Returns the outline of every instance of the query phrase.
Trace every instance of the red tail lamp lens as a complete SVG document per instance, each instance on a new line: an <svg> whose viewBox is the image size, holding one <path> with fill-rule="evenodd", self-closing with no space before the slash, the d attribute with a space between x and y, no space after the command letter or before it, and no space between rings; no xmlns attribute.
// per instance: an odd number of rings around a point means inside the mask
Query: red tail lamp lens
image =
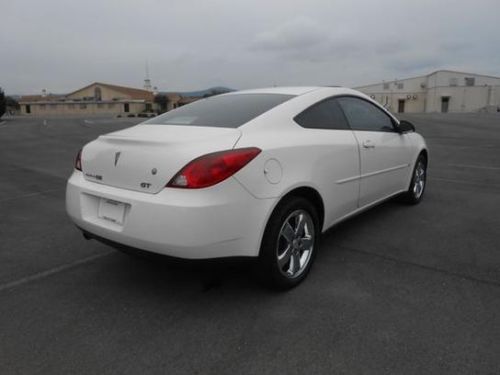
<svg viewBox="0 0 500 375"><path fill-rule="evenodd" d="M248 148L244 148L217 152L205 155L193 160L178 172L166 186L171 187L191 189L197 189L212 186L228 178L237 172L257 156L261 151L259 148L252 147Z"/></svg>
<svg viewBox="0 0 500 375"><path fill-rule="evenodd" d="M75 169L81 171L82 171L81 155L82 151L83 150L79 150L79 151L76 157L75 164Z"/></svg>

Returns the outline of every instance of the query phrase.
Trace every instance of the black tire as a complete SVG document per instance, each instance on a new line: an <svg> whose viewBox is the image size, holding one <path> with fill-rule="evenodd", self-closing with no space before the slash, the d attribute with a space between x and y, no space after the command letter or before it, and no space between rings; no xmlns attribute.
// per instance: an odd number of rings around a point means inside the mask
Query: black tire
<svg viewBox="0 0 500 375"><path fill-rule="evenodd" d="M317 210L310 201L302 197L293 196L278 204L268 222L265 230L261 246L257 271L260 279L268 286L274 289L284 290L295 287L305 279L311 268L319 248L320 242L320 222ZM285 248L289 249L290 257L288 263L280 263L277 256L281 256L281 262L286 262ZM288 227L294 230L294 241L288 241L285 237L289 237ZM300 225L297 224L297 229L292 225L299 222L305 222L303 229L299 229ZM299 231L303 231L303 237L301 238ZM294 265L301 268L296 270Z"/></svg>
<svg viewBox="0 0 500 375"><path fill-rule="evenodd" d="M403 202L413 205L420 203L422 201L427 183L427 159L424 154L420 154L416 162L412 173L412 177L408 191L402 194L402 198ZM415 185L420 183L424 183L420 188Z"/></svg>

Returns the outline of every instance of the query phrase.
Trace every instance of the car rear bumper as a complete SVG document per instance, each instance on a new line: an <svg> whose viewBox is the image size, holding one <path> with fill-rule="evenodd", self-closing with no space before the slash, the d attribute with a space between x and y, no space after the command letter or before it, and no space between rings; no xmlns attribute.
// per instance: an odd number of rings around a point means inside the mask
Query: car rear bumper
<svg viewBox="0 0 500 375"><path fill-rule="evenodd" d="M66 206L68 214L75 224L84 231L117 243L144 250L180 258L193 259L202 259L239 256L258 256L262 236L266 221L274 203L272 199L257 199L247 192L235 179L231 178L211 188L192 190L166 188L156 194L150 194L122 189L95 183L85 180L81 172L75 171L68 181L66 192ZM101 199L119 202L124 205L124 216L122 225L104 218L98 212Z"/></svg>

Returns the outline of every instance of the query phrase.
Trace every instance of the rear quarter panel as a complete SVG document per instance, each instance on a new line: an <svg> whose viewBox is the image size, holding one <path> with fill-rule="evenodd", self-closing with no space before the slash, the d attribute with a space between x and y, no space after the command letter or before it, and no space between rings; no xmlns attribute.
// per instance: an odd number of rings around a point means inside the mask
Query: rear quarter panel
<svg viewBox="0 0 500 375"><path fill-rule="evenodd" d="M285 132L281 131L265 131L258 134L244 134L238 142L236 147L247 147L256 146L263 150L259 156L234 176L254 197L263 199L270 198L280 198L292 190L299 187L310 187L316 190L321 195L325 208L325 218L324 223L327 228L336 219L356 209L359 190L358 181L355 177L359 174L359 154L356 141L351 131L347 130L335 130L305 129L290 123L289 130ZM271 159L273 164L272 178L266 175L268 164ZM342 183L338 181L353 179L352 181Z"/></svg>

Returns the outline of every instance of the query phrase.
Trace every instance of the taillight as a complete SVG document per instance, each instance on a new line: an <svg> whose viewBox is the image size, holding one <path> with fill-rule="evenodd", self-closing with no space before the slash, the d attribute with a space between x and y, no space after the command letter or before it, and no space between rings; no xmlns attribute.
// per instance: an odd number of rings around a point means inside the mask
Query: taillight
<svg viewBox="0 0 500 375"><path fill-rule="evenodd" d="M82 151L83 150L79 150L79 151L76 157L75 164L75 169L81 171L82 171L81 155Z"/></svg>
<svg viewBox="0 0 500 375"><path fill-rule="evenodd" d="M195 159L182 168L171 180L167 185L167 187L194 189L209 187L218 183L226 179L234 174L242 168L258 155L262 151L258 148L252 147L217 152L208 154Z"/></svg>

